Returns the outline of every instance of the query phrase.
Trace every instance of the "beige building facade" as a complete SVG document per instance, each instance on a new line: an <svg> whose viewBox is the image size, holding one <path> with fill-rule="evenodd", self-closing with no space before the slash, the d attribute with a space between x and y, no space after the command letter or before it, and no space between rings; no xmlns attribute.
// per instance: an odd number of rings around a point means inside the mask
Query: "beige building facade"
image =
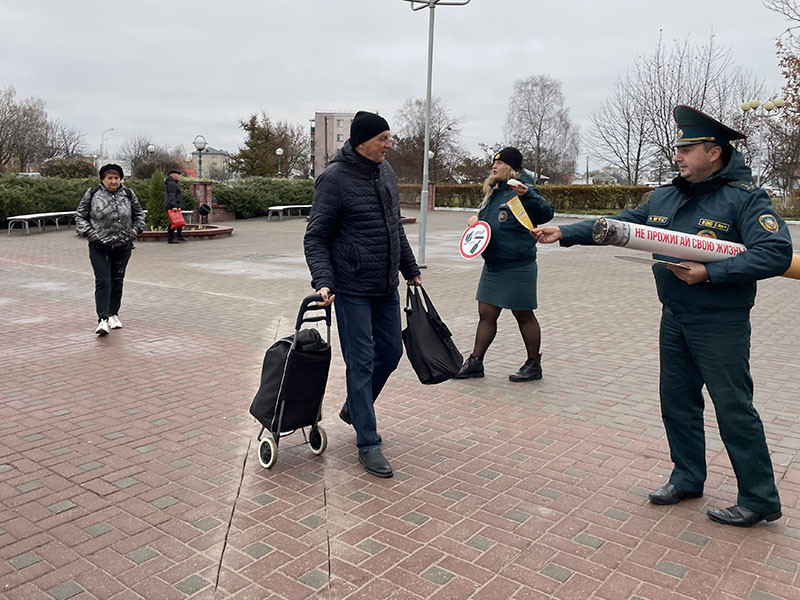
<svg viewBox="0 0 800 600"><path fill-rule="evenodd" d="M314 168L313 176L321 173L349 137L350 125L356 112L316 112L311 133L312 161Z"/></svg>
<svg viewBox="0 0 800 600"><path fill-rule="evenodd" d="M227 179L230 175L230 155L226 151L207 146L202 152L202 179ZM199 155L198 151L191 152L191 168L199 177Z"/></svg>

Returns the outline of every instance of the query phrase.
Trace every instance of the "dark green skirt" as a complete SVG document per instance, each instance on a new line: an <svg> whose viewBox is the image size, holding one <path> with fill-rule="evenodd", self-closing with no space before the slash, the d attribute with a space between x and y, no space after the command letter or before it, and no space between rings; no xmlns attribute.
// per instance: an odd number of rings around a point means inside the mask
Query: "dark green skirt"
<svg viewBox="0 0 800 600"><path fill-rule="evenodd" d="M533 310L537 308L537 283L538 267L535 261L498 271L489 271L485 263L480 279L476 296L477 301L503 308L514 310Z"/></svg>

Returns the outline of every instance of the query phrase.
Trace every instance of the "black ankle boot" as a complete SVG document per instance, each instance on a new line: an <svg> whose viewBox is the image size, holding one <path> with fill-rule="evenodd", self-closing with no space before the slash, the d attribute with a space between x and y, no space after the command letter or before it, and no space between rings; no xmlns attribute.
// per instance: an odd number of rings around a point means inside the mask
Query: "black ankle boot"
<svg viewBox="0 0 800 600"><path fill-rule="evenodd" d="M458 373L453 377L457 379L472 378L480 378L484 377L484 371L482 359L476 357L470 356L464 363Z"/></svg>
<svg viewBox="0 0 800 600"><path fill-rule="evenodd" d="M542 370L540 362L541 358L541 353L536 359L529 358L517 372L509 376L509 380L517 382L536 380L540 380L542 377Z"/></svg>

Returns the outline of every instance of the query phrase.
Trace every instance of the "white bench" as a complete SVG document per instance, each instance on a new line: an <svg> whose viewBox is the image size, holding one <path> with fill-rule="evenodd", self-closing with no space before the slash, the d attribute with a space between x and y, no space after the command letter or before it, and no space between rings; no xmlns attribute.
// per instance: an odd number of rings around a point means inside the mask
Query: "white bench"
<svg viewBox="0 0 800 600"><path fill-rule="evenodd" d="M285 213L289 218L294 210L296 216L302 216L303 211L310 211L312 204L305 204L303 205L282 205L269 207L268 212L268 221L276 213L279 217L281 221Z"/></svg>
<svg viewBox="0 0 800 600"><path fill-rule="evenodd" d="M59 220L65 217L68 227L71 218L74 222L75 214L74 209L73 211L53 212L11 216L7 218L8 222L8 234L10 235L12 228L18 224L24 229L27 236L29 233L29 225L32 221L36 224L40 232L45 228L48 221L52 221L55 225L57 230L59 229Z"/></svg>

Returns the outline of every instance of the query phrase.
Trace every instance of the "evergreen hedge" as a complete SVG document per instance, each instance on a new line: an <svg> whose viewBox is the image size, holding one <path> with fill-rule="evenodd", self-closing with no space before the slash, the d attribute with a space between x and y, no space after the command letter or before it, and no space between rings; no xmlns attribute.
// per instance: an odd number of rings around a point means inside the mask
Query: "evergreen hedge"
<svg viewBox="0 0 800 600"><path fill-rule="evenodd" d="M554 206L557 212L584 212L588 211L605 212L615 212L638 205L642 200L642 196L653 189L645 186L576 186L546 185L539 188L544 197ZM439 207L452 207L477 208L483 200L483 193L479 184L437 184L435 194L435 205ZM419 202L420 186L416 184L400 184L401 203L414 204Z"/></svg>
<svg viewBox="0 0 800 600"><path fill-rule="evenodd" d="M225 205L228 210L236 213L237 218L248 218L267 215L270 206L282 205L311 204L313 199L314 181L306 179L302 180L282 179L263 177L250 177L243 179L217 183L213 184L212 193L215 203Z"/></svg>
<svg viewBox="0 0 800 600"><path fill-rule="evenodd" d="M149 179L148 197L144 207L148 210L146 219L147 229L151 231L160 230L166 230L169 224L169 220L167 212L164 208L165 192L165 181L166 177L163 170L156 170ZM182 202L182 211L184 208L185 202Z"/></svg>
<svg viewBox="0 0 800 600"><path fill-rule="evenodd" d="M67 179L56 177L27 178L11 177L1 177L0 182L0 223L4 223L8 216L46 212L58 212L75 210L87 189L100 184L99 177L72 179ZM142 207L146 209L150 195L150 179L125 179L125 185L133 190L140 201ZM185 210L196 210L196 202L191 192L191 181L183 181L179 182L184 199L183 206ZM164 188L162 179L158 204L163 211L163 200Z"/></svg>
<svg viewBox="0 0 800 600"><path fill-rule="evenodd" d="M52 177L32 178L0 177L0 223L9 216L32 213L74 210L86 189L99 183L98 178L65 179ZM212 189L214 202L225 206L241 219L267 215L269 207L275 205L310 204L313 199L313 181L251 177L246 179L215 183ZM652 188L641 186L569 186L545 185L540 188L546 199L561 213L613 214L623 209L638 205ZM484 198L479 185L475 184L439 184L436 188L435 206L477 208ZM163 185L151 184L151 179L126 179L125 184L135 191L143 207L148 206L152 193L157 196L151 205L163 208ZM779 199L772 199L777 212L787 219L800 219L800 193L795 193L785 204ZM400 184L400 202L407 205L419 205L420 186L416 184ZM184 199L183 206L184 210L196 210L197 203L191 192L191 180L181 179L179 183Z"/></svg>

